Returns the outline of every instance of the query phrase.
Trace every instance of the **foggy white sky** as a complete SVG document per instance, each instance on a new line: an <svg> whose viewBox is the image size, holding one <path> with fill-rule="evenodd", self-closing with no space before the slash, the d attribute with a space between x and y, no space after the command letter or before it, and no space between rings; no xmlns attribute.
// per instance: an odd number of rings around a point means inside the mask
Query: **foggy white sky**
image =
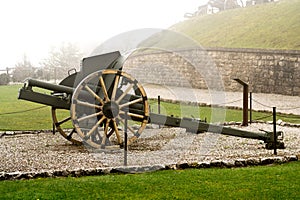
<svg viewBox="0 0 300 200"><path fill-rule="evenodd" d="M22 60L24 53L32 63L36 65L43 59L47 57L52 45L58 47L64 42L69 42L77 44L85 53L87 57L91 51L102 42L118 34L135 29L146 28L166 28L184 19L184 13L196 11L197 7L201 5L206 4L209 0L108 0L104 1L96 0L25 0L0 1L0 22L1 26L0 39L0 68L12 67L18 62Z"/></svg>

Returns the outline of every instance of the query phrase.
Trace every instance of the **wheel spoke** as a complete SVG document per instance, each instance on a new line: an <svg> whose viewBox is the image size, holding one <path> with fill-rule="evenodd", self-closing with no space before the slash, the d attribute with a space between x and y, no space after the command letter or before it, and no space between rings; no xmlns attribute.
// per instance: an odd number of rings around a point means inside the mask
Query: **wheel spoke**
<svg viewBox="0 0 300 200"><path fill-rule="evenodd" d="M107 134L109 126L109 124L111 120L109 119L107 119L107 121L105 125L104 134L103 135L101 144L104 145L105 145L105 144L107 137L108 134Z"/></svg>
<svg viewBox="0 0 300 200"><path fill-rule="evenodd" d="M116 102L118 105L122 99L126 96L133 87L135 85L131 84L128 86L128 87L122 94L118 99Z"/></svg>
<svg viewBox="0 0 300 200"><path fill-rule="evenodd" d="M109 137L113 134L114 130L112 127L110 131L107 136L108 137Z"/></svg>
<svg viewBox="0 0 300 200"><path fill-rule="evenodd" d="M112 119L107 119L107 121L105 125L104 134L105 136L109 135L107 134L108 132L109 124L111 120Z"/></svg>
<svg viewBox="0 0 300 200"><path fill-rule="evenodd" d="M120 77L119 75L116 75L114 85L113 91L111 96L111 100L114 101L115 101L116 94L117 90Z"/></svg>
<svg viewBox="0 0 300 200"><path fill-rule="evenodd" d="M143 119L146 117L143 115L131 113L128 112L127 115L131 117L135 117ZM125 112L124 111L120 111L120 114L124 114L125 116Z"/></svg>
<svg viewBox="0 0 300 200"><path fill-rule="evenodd" d="M84 86L87 91L95 98L103 105L104 103L102 99L87 85Z"/></svg>
<svg viewBox="0 0 300 200"><path fill-rule="evenodd" d="M114 129L116 134L117 139L119 144L121 144L121 139L118 129L117 124L115 120L113 120Z"/></svg>
<svg viewBox="0 0 300 200"><path fill-rule="evenodd" d="M102 109L102 107L98 105L89 103L90 102L84 102L79 100L78 99L76 103L79 105L82 105L88 107L100 109Z"/></svg>
<svg viewBox="0 0 300 200"><path fill-rule="evenodd" d="M106 99L106 102L111 100L110 99L108 96L107 90L102 76L99 77L100 82L104 95Z"/></svg>
<svg viewBox="0 0 300 200"><path fill-rule="evenodd" d="M60 111L61 113L65 112L60 109L57 109L52 107L52 120L55 126L56 126L56 130L65 138L73 143L74 144L79 145L83 144L81 143L82 139L75 136L76 137L73 137L73 133L77 131L73 128L71 131L69 128L69 124L65 122L71 121L70 120L73 118L69 117L63 118L62 120L58 121L57 115ZM65 124L65 127L60 127L63 126L64 126Z"/></svg>
<svg viewBox="0 0 300 200"><path fill-rule="evenodd" d="M119 106L120 109L126 106L127 106L140 102L144 101L143 100L143 98L140 98L136 99L132 101L125 103Z"/></svg>
<svg viewBox="0 0 300 200"><path fill-rule="evenodd" d="M102 116L102 117L92 128L86 135L85 138L89 138L91 135L96 129L103 121L103 120L107 118L104 116Z"/></svg>
<svg viewBox="0 0 300 200"><path fill-rule="evenodd" d="M129 126L126 127L129 129L131 133L135 134L136 131ZM122 118L118 117L118 119L123 123L121 124L125 125L125 122Z"/></svg>
<svg viewBox="0 0 300 200"><path fill-rule="evenodd" d="M69 135L68 134L67 138L69 141L72 137L73 133L77 132L76 131L75 128L73 128Z"/></svg>
<svg viewBox="0 0 300 200"><path fill-rule="evenodd" d="M77 119L78 121L79 122L90 118L95 117L99 115L102 115L104 113L101 111L90 115L85 116Z"/></svg>
<svg viewBox="0 0 300 200"><path fill-rule="evenodd" d="M72 118L70 117L68 117L59 122L55 123L55 126L59 126L67 122Z"/></svg>

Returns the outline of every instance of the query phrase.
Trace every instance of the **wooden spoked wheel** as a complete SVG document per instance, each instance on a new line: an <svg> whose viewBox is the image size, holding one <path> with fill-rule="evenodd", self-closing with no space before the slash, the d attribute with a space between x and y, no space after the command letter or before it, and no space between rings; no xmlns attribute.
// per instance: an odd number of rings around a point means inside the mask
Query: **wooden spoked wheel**
<svg viewBox="0 0 300 200"><path fill-rule="evenodd" d="M82 144L81 139L76 133L76 131L71 122L71 119L70 114L67 110L58 108L52 107L51 111L53 124L55 127L56 131L58 131L62 136L76 145L80 145Z"/></svg>
<svg viewBox="0 0 300 200"><path fill-rule="evenodd" d="M79 83L74 92L72 97L71 110L71 118L76 131L84 143L94 148L103 149L111 147L122 147L124 143L124 127L127 120L128 135L127 144L129 145L140 136L145 127L148 122L149 114L149 107L146 94L142 86L128 74L119 70L106 69L106 70L95 72L89 75Z"/></svg>

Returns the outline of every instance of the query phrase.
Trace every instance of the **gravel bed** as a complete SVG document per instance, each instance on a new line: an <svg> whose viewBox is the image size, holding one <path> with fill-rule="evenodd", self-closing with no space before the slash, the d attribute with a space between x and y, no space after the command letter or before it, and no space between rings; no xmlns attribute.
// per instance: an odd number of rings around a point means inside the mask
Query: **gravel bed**
<svg viewBox="0 0 300 200"><path fill-rule="evenodd" d="M230 162L239 159L274 157L272 150L265 150L263 142L257 140L241 138L210 133L194 134L186 132L184 128L155 128L146 129L141 136L135 143L131 145L127 153L127 161L129 166L166 165L185 163L211 162L219 160ZM62 136L48 132L44 132L36 134L3 135L0 139L0 153L1 159L0 168L0 172L28 172L54 170L71 170L123 166L124 164L124 151L119 149L100 151L101 150L94 151L83 146L76 146L65 140ZM300 128L279 126L276 129L285 133L284 140L286 148L282 150L278 150L278 156L300 156ZM258 132L260 128L268 131L272 131L272 125L259 123L255 123L247 127L233 126L232 127Z"/></svg>
<svg viewBox="0 0 300 200"><path fill-rule="evenodd" d="M50 132L44 132L36 134L24 134L7 136L3 136L0 140L0 154L1 158L0 171L8 172L23 171L57 170L61 170L79 168L86 168L99 166L103 165L99 161L95 161L94 157L82 146L77 146L72 144L66 140L59 134L54 135Z"/></svg>

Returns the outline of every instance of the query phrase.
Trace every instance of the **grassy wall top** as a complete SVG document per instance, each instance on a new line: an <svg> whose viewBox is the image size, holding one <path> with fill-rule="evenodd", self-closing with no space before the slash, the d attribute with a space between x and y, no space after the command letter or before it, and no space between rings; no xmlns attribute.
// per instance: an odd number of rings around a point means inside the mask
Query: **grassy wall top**
<svg viewBox="0 0 300 200"><path fill-rule="evenodd" d="M300 0L282 0L278 2L262 4L243 8L224 11L216 14L195 17L184 21L174 25L170 29L186 34L196 40L204 47L218 47L241 48L283 49L296 50L300 50L300 11L299 13L300 4Z"/></svg>

